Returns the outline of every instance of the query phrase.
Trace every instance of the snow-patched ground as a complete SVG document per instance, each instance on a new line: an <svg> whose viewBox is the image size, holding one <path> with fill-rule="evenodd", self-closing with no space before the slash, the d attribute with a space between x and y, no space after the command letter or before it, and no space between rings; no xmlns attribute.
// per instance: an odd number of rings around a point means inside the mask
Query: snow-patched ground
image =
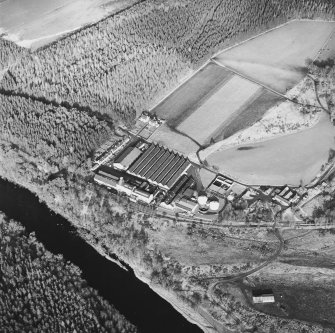
<svg viewBox="0 0 335 333"><path fill-rule="evenodd" d="M215 144L206 149L201 153L201 157L204 159L212 153L221 151L242 144L249 144L262 142L273 138L289 134L292 134L312 127L317 124L320 119L320 114L319 109L309 108L310 112L306 113L301 112L303 108L299 105L289 101L285 101L269 109L265 114L262 119L250 127L238 132L230 137ZM307 81L309 83L310 78L306 78L286 94L290 99L298 96L298 100L310 105L318 105L313 89L304 90Z"/></svg>
<svg viewBox="0 0 335 333"><path fill-rule="evenodd" d="M227 50L224 50L214 59L219 63L237 72L250 79L260 83L277 91L283 93L288 89L292 87L305 76L305 62L306 58L314 59L322 54L327 47L327 43L331 44L330 38L335 29L335 22L328 22L296 20L283 25L255 37Z"/></svg>
<svg viewBox="0 0 335 333"><path fill-rule="evenodd" d="M75 30L87 24L93 23L123 8L136 2L136 0L28 0L2 0L0 3L0 34L5 34L3 37L14 42L23 47L35 49L56 40L63 35Z"/></svg>
<svg viewBox="0 0 335 333"><path fill-rule="evenodd" d="M315 176L323 165L328 159L330 149L334 149L334 141L335 129L329 120L329 115L317 108L310 107L310 113L304 114L301 110L301 106L290 101L286 101L269 109L262 119L250 127L237 133L229 138L221 141L200 152L200 157L221 172L245 184L262 185L280 185L289 184L297 186L301 184L308 184ZM311 105L317 105L315 98L315 93L311 86L306 89L309 83L308 77L288 93L289 98L297 97L299 101L303 101Z"/></svg>

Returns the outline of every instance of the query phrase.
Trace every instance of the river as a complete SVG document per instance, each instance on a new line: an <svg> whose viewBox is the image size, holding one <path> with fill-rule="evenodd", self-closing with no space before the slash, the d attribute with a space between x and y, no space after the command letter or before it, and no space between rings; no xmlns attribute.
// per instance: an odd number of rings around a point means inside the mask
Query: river
<svg viewBox="0 0 335 333"><path fill-rule="evenodd" d="M4 212L9 218L19 221L30 232L35 232L38 240L51 252L55 254L62 254L66 260L70 261L81 269L83 278L119 311L143 333L151 332L156 333L172 333L203 332L195 325L190 323L167 302L153 291L144 283L137 279L131 270L127 271L100 255L82 239L76 235L75 228L64 218L54 213L32 193L26 190L0 178L0 211Z"/></svg>

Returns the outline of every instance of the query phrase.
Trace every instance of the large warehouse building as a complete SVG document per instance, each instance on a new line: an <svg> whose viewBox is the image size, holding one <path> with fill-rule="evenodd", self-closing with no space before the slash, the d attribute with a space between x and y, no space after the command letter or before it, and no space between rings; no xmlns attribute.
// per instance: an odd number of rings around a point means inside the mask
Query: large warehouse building
<svg viewBox="0 0 335 333"><path fill-rule="evenodd" d="M157 195L166 205L170 205L175 201L181 201L186 191L190 190L192 196L196 184L193 178L193 172L192 165L187 158L160 145L139 140L133 142L119 153L112 162L107 165L101 165L96 171L94 179L97 183L127 194L134 201L140 200L149 204L156 200ZM197 203L192 206L187 201L181 209L192 212Z"/></svg>
<svg viewBox="0 0 335 333"><path fill-rule="evenodd" d="M127 194L129 195L129 197L135 200L140 200L144 202L149 203L154 199L155 191L155 187L144 180L107 166L101 166L98 170L94 178L97 183Z"/></svg>
<svg viewBox="0 0 335 333"><path fill-rule="evenodd" d="M127 172L136 176L147 180L152 183L164 188L170 189L182 175L186 173L191 166L191 163L183 156L157 144L151 143L141 156L137 158L127 171Z"/></svg>

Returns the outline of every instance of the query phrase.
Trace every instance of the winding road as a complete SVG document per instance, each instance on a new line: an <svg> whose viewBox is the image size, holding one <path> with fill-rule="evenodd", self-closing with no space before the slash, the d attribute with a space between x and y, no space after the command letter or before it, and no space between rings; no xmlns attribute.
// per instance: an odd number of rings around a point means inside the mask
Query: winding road
<svg viewBox="0 0 335 333"><path fill-rule="evenodd" d="M228 276L220 276L203 278L200 280L220 280L214 282L213 285L218 285L218 284L231 282L242 279L258 271L268 265L275 260L276 260L281 253L284 246L285 241L280 233L279 229L274 229L274 233L277 238L279 241L279 245L275 253L262 263L258 266L246 272L241 273L239 274Z"/></svg>
<svg viewBox="0 0 335 333"><path fill-rule="evenodd" d="M277 238L279 241L279 245L275 253L271 256L268 259L258 266L246 272L230 276L207 278L201 280L205 280L214 279L216 280L219 279L219 281L216 281L211 284L210 284L208 289L207 294L210 300L216 303L218 303L217 302L214 297L215 291L216 288L220 285L224 283L234 282L234 281L242 279L260 270L278 258L278 257L281 253L284 246L285 241L280 233L279 229L274 228L274 233ZM225 309L223 308L223 310L227 310Z"/></svg>

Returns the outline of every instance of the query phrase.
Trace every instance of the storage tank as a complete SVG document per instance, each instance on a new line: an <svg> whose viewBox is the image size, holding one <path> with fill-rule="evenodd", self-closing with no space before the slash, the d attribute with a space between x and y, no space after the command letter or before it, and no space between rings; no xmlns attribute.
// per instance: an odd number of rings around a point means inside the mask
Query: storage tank
<svg viewBox="0 0 335 333"><path fill-rule="evenodd" d="M207 196L202 194L203 195L199 195L198 198L198 203L200 206L204 206L206 205L208 200Z"/></svg>
<svg viewBox="0 0 335 333"><path fill-rule="evenodd" d="M219 205L220 207L219 201L215 200L211 200L213 201L210 201L209 206L210 210L213 211L218 211L219 209Z"/></svg>

